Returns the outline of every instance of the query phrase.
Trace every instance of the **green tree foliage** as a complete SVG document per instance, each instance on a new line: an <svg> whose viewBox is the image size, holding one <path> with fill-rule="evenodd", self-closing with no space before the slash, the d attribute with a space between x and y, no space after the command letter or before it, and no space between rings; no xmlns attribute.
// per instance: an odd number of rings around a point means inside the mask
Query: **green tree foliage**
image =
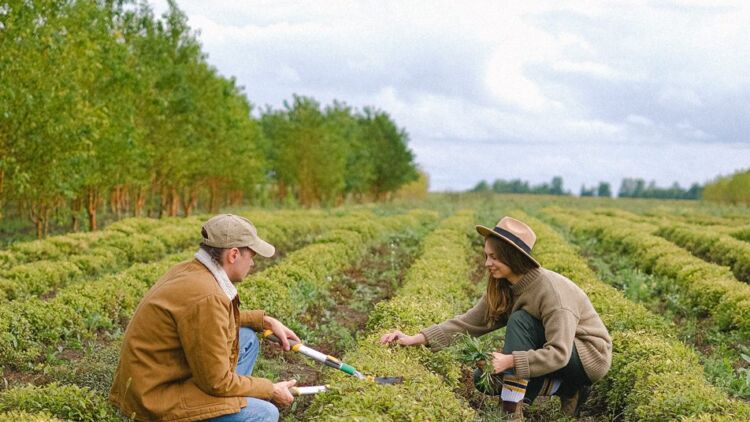
<svg viewBox="0 0 750 422"><path fill-rule="evenodd" d="M262 200L275 191L276 198L306 205L336 203L347 197L383 199L417 177L413 156L407 145L408 137L386 113L369 109L359 112L337 101L324 109L314 98L296 96L280 110L267 109L258 120L252 116L252 104L233 78L224 78L209 64L195 33L174 1L169 1L167 13L157 19L146 3L124 0L110 2L31 0L13 0L0 3L0 218L9 211L32 219L39 237L45 236L50 220L71 222L72 229L77 231L85 214L88 228L97 229L97 212L107 205L116 218L127 215L189 215L200 206L214 213L223 205Z"/></svg>
<svg viewBox="0 0 750 422"><path fill-rule="evenodd" d="M408 137L386 113L367 108L361 113L337 102L323 110L316 101L308 97L295 96L291 104L286 102L282 110L265 109L260 119L264 139L262 149L267 154L269 166L268 171L276 185L276 194L281 202L289 200L290 196L301 205L329 204L346 196L352 196L358 199L368 197L378 200L386 199L404 185L417 179L417 172L412 153L407 146Z"/></svg>
<svg viewBox="0 0 750 422"><path fill-rule="evenodd" d="M703 198L710 201L738 204L750 205L750 170L745 170L726 177L721 177L707 184L703 191Z"/></svg>
<svg viewBox="0 0 750 422"><path fill-rule="evenodd" d="M365 108L364 113L360 120L363 129L365 146L369 151L370 158L374 164L374 176L370 188L370 192L377 199L383 199L385 195L394 192L401 186L418 178L417 170L413 162L413 153L407 148L408 136L404 129L399 129L387 113L369 108Z"/></svg>

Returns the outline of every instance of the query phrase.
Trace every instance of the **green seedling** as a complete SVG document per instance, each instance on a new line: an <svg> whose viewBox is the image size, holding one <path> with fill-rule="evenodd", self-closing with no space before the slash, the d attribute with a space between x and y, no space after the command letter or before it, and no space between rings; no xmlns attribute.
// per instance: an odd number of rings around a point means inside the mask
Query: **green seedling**
<svg viewBox="0 0 750 422"><path fill-rule="evenodd" d="M480 338L471 336L467 334L463 334L458 338L455 347L457 359L464 364L474 365L481 370L481 374L477 382L479 387L486 390L490 390L494 387L493 368L491 362L494 349L492 345L484 342Z"/></svg>

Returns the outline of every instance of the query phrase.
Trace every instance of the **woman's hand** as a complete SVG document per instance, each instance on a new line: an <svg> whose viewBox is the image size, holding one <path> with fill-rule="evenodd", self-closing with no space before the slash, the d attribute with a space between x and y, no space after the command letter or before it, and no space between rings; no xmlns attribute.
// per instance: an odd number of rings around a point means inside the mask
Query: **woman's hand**
<svg viewBox="0 0 750 422"><path fill-rule="evenodd" d="M263 321L264 329L270 329L280 340L282 342L281 347L286 351L290 350L288 339L292 339L300 342L299 338L293 331L288 328L282 323L276 319L268 316L264 316Z"/></svg>
<svg viewBox="0 0 750 422"><path fill-rule="evenodd" d="M413 336L409 336L398 330L395 330L384 335L380 339L380 344L390 344L394 343L405 346L417 345L426 344L426 339L422 333L419 333Z"/></svg>
<svg viewBox="0 0 750 422"><path fill-rule="evenodd" d="M514 359L512 354L509 355L497 352L492 352L492 364L495 374L501 373L509 369L514 368Z"/></svg>

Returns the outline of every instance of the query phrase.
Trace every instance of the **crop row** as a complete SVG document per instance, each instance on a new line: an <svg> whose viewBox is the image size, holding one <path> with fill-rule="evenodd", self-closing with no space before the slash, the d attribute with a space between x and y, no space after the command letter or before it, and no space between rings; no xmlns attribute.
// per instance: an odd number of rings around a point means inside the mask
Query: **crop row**
<svg viewBox="0 0 750 422"><path fill-rule="evenodd" d="M264 308L270 313L285 318L291 318L300 313L311 299L305 295L316 289L321 291L326 287L331 275L360 257L370 243L401 231L420 228L431 223L435 218L434 212L414 211L404 215L374 219L362 213L352 216L333 219L339 226L319 236L313 244L291 253L278 265L265 270L239 286L245 307ZM57 410L61 402L56 397L78 398L83 407L72 407L83 416L73 418L79 420L98 420L117 419L112 410L97 396L93 396L88 389L72 386L51 384L43 387L30 386L12 389L0 395L0 410L19 408L26 411L47 411L63 417L70 417ZM136 303L156 277L149 276L130 296ZM172 263L167 263L161 267L152 269L151 275L160 274ZM126 314L130 315L134 307L128 307Z"/></svg>
<svg viewBox="0 0 750 422"><path fill-rule="evenodd" d="M710 228L679 225L662 225L656 234L688 250L697 256L718 264L730 267L737 279L750 283L750 243L739 240Z"/></svg>
<svg viewBox="0 0 750 422"><path fill-rule="evenodd" d="M103 230L91 232L82 232L53 236L40 240L14 243L4 250L0 250L0 270L7 270L15 265L40 261L55 261L68 259L72 256L90 254L93 248L105 245L115 239L119 239L124 235L142 235L161 234L160 229L164 227L183 226L194 226L207 219L207 215L199 215L186 218L167 218L159 219L140 217L125 218L109 225ZM276 218L284 218L290 220L320 218L330 217L330 214L319 210L280 210L276 211L262 210L253 210L249 217L258 225L264 226L266 221L270 221Z"/></svg>
<svg viewBox="0 0 750 422"><path fill-rule="evenodd" d="M724 330L737 330L745 335L750 335L750 285L737 280L728 268L707 262L694 256L684 249L658 236L650 234L625 220L612 217L597 216L589 213L571 213L560 208L549 208L546 213L557 222L572 231L599 239L601 247L608 251L626 254L644 271L670 278L676 282L691 308L710 314L714 321Z"/></svg>
<svg viewBox="0 0 750 422"><path fill-rule="evenodd" d="M662 218L652 218L641 216L617 209L596 209L593 213L627 220L636 224L644 231L664 238L688 250L696 256L718 264L730 267L737 279L750 283L750 245L744 237L750 238L750 229L719 225L692 225L676 222L672 219Z"/></svg>
<svg viewBox="0 0 750 422"><path fill-rule="evenodd" d="M72 284L59 290L54 298L46 301L36 297L0 304L0 365L21 368L36 361L46 353L50 353L66 344L75 344L93 336L97 331L110 329L127 320L134 310L143 294L169 267L182 260L189 259L198 246L194 241L189 250L170 255L154 263L133 265L128 270L93 281ZM310 233L316 233L326 226L331 230L338 227L356 225L360 220L372 217L369 213L352 215L338 218L302 220L279 219L273 230L261 226L263 235L277 243L303 242Z"/></svg>
<svg viewBox="0 0 750 422"><path fill-rule="evenodd" d="M385 347L377 344L378 337L391 328L413 333L433 323L449 318L470 306L474 290L469 282L469 257L471 253L471 244L466 232L472 225L473 213L463 211L443 221L439 227L424 240L422 253L407 272L403 285L392 300L376 304L368 322L368 335L358 341L356 350L347 352L346 360L367 374L404 376L404 384L383 386L358 380L336 373L330 379L331 391L317 396L306 414L311 420L473 420L475 413L465 401L456 396L452 389L458 385L460 366L448 352L432 353L423 347L417 348Z"/></svg>
<svg viewBox="0 0 750 422"><path fill-rule="evenodd" d="M732 215L718 216L695 211L691 211L683 209L676 209L665 210L655 209L644 212L645 216L652 216L661 219L666 219L672 221L680 221L691 224L710 226L711 225L733 227L739 224L746 224L750 219L750 215Z"/></svg>
<svg viewBox="0 0 750 422"><path fill-rule="evenodd" d="M144 218L130 218L116 222L99 232L69 234L36 241L19 243L4 251L0 251L0 303L21 298L43 295L74 282L84 281L122 270L135 263L150 262L196 245L200 239L200 226L207 216L184 218L174 218L159 220ZM278 238L281 234L274 228L287 226L286 222L304 221L309 229L314 221L324 226L331 220L323 212L311 212L310 216L300 219L300 211L280 211L272 214L264 211L253 214L252 219L260 227L270 228L263 234L271 238Z"/></svg>
<svg viewBox="0 0 750 422"><path fill-rule="evenodd" d="M654 233L660 228L669 228L673 226L677 226L685 229L694 229L700 232L705 233L712 232L716 235L726 238L730 236L735 239L746 242L750 242L750 218L731 220L732 219L713 218L713 216L706 216L705 220L697 217L691 218L685 218L684 216L663 214L659 213L642 215L615 208L595 208L591 210L594 214L619 218L627 220L650 233Z"/></svg>
<svg viewBox="0 0 750 422"><path fill-rule="evenodd" d="M710 384L705 379L698 355L675 338L675 329L670 323L646 310L643 306L629 301L616 289L600 281L573 247L551 228L539 220L526 218L540 238L534 252L545 268L561 273L575 282L586 292L613 336L613 363L609 374L595 386L610 413L622 415L624 420L652 421L672 420L688 417L704 418L714 414L721 414L728 420L749 420L750 408L746 403L730 399L722 392ZM556 209L543 215L564 227L576 226L577 222L590 221L590 217L578 219L562 214Z"/></svg>

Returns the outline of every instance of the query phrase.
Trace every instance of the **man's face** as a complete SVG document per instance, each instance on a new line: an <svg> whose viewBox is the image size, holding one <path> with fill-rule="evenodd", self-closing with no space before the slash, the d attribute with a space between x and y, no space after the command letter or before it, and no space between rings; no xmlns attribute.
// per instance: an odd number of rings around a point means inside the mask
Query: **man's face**
<svg viewBox="0 0 750 422"><path fill-rule="evenodd" d="M254 260L255 252L248 248L232 248L227 253L228 255L226 261L227 264L225 270L231 282L238 283L242 281L250 272L254 264Z"/></svg>

